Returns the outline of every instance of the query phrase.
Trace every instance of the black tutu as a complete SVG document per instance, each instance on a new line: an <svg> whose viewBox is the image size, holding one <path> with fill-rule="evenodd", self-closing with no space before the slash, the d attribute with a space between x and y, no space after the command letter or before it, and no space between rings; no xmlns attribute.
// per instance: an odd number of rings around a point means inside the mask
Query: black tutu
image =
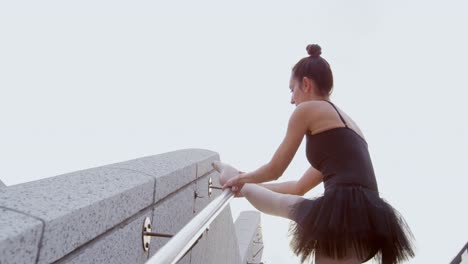
<svg viewBox="0 0 468 264"><path fill-rule="evenodd" d="M404 219L397 210L380 197L378 192L359 186L352 185L350 186L340 186L328 188L323 195L313 199L305 199L294 206L293 211L294 218L289 230L292 239L290 244L295 254L300 256L302 262L317 254L340 259L347 255L347 248L354 248L355 252L366 252L358 254L365 262L372 258L376 258L379 263L388 264L398 263L414 256L412 241L414 237Z"/></svg>

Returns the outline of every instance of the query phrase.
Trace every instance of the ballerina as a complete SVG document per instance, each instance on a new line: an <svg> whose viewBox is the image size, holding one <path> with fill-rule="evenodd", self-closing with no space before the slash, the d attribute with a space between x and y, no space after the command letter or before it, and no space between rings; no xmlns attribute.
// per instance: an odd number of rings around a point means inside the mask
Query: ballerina
<svg viewBox="0 0 468 264"><path fill-rule="evenodd" d="M329 99L333 85L333 78L330 66L326 60L321 57L321 47L315 44L306 46L309 57L302 58L293 68L290 81L291 103L297 105L290 118L285 138L268 163L251 172L241 173L231 166L220 162L212 163L221 174L221 182L224 188L230 188L239 197L243 196L259 210L265 213L291 219L290 233L292 237L291 246L295 254L301 256L301 261L315 257L315 262L321 264L350 263L361 263L373 258L384 264L396 264L414 256L411 231L401 214L380 196L366 140L362 132L354 121L333 103ZM311 166L299 180L279 183L263 183L276 180L281 177L293 158L305 135L306 141L306 154ZM322 196L309 199L302 196L323 181L325 190Z"/></svg>

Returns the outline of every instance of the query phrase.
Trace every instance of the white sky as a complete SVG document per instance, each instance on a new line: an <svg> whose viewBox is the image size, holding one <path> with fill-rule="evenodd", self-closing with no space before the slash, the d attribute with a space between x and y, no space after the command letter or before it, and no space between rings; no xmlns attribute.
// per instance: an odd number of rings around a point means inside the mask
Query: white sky
<svg viewBox="0 0 468 264"><path fill-rule="evenodd" d="M467 94L466 65L468 58L466 2L462 1L255 1L171 1L0 1L0 180L11 185L102 165L185 148L206 148L220 153L222 160L247 171L255 169L269 160L284 136L288 119L295 106L290 105L288 85L291 66L306 55L305 46L311 42L322 45L322 54L331 64L336 79L332 100L359 124L367 139L382 196L402 213L416 236L417 255L410 263L449 263L467 241L468 231L466 154L468 147L465 98ZM264 263L293 263L287 236L288 221L262 214L264 246ZM281 180L298 179L308 166L303 145ZM242 211L253 208L244 200L236 199L231 205L234 218ZM321 185L306 195L310 197L322 194Z"/></svg>

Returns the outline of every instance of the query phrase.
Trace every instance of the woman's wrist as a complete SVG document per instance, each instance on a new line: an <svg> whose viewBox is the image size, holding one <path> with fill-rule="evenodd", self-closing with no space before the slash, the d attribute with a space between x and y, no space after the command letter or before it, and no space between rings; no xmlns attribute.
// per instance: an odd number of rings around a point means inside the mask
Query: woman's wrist
<svg viewBox="0 0 468 264"><path fill-rule="evenodd" d="M258 173L260 172L257 171L254 171L250 172L239 175L239 181L237 182L245 184L246 183L252 183L257 184L265 182L271 181L271 179L264 179L264 176Z"/></svg>
<svg viewBox="0 0 468 264"><path fill-rule="evenodd" d="M240 184L244 184L250 182L248 181L249 179L249 173L241 172L240 173L238 179L238 183Z"/></svg>

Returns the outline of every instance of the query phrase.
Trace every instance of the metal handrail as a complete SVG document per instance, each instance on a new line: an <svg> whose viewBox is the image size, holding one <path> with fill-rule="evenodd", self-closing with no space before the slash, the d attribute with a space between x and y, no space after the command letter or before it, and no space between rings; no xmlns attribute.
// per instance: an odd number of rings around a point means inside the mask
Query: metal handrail
<svg viewBox="0 0 468 264"><path fill-rule="evenodd" d="M228 187L216 198L211 202L188 223L175 235L148 260L145 264L159 264L164 263L173 264L180 260L198 239L209 225L228 204L235 194Z"/></svg>

